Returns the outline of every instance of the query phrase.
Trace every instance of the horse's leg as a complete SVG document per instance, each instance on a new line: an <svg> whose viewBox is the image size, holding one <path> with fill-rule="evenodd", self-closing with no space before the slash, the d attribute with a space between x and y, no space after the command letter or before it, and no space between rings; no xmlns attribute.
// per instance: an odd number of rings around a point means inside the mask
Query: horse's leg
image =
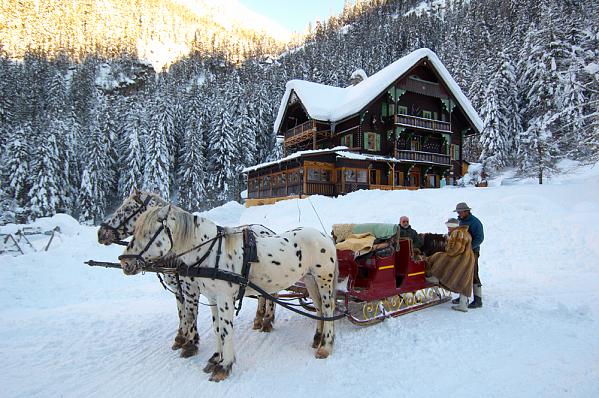
<svg viewBox="0 0 599 398"><path fill-rule="evenodd" d="M325 274L320 274L315 277L319 292L320 297L322 301L322 314L326 317L333 317L336 303L336 296L335 285L337 276L337 272ZM327 358L332 352L335 335L335 330L334 321L323 321L324 325L322 333L322 338L321 343L315 354L316 358Z"/></svg>
<svg viewBox="0 0 599 398"><path fill-rule="evenodd" d="M186 334L186 341L182 348L181 357L186 358L196 355L198 351L199 339L199 335L197 331L197 319L199 295L199 289L195 286L191 284L186 284L185 304L186 310L185 316Z"/></svg>
<svg viewBox="0 0 599 398"><path fill-rule="evenodd" d="M253 322L253 330L258 330L262 329L262 324L266 309L266 301L263 296L259 296L258 299L258 303L255 318Z"/></svg>
<svg viewBox="0 0 599 398"><path fill-rule="evenodd" d="M305 275L304 279L304 283L308 291L309 295L313 302L315 307L317 316L322 316L322 303L321 298L317 284L313 276L309 275ZM324 323L321 319L317 321L317 326L312 345L313 348L317 348L320 346L322 337Z"/></svg>
<svg viewBox="0 0 599 398"><path fill-rule="evenodd" d="M208 297L208 301L210 305L212 316L213 326L213 330L215 337L216 346L216 350L209 360L207 364L202 370L206 373L212 373L216 366L221 362L222 356L222 345L221 341L219 337L220 333L219 332L220 329L219 324L219 312L217 306L217 301L215 297Z"/></svg>
<svg viewBox="0 0 599 398"><path fill-rule="evenodd" d="M175 294L179 320L178 330L171 348L174 350L178 350L184 345L186 341L186 337L185 316L186 310L184 302L184 298L179 295L177 288L177 284L175 278L171 275L164 275L164 282Z"/></svg>
<svg viewBox="0 0 599 398"><path fill-rule="evenodd" d="M265 301L265 309L264 318L263 318L261 331L264 332L271 332L273 327L274 319L275 304L273 301L264 299Z"/></svg>
<svg viewBox="0 0 599 398"><path fill-rule="evenodd" d="M172 346L172 350L177 350L181 348L185 344L186 340L186 333L184 325L185 320L184 319L186 310L183 298L176 294L175 296L176 300L179 320L179 326Z"/></svg>
<svg viewBox="0 0 599 398"><path fill-rule="evenodd" d="M221 295L217 298L219 322L219 330L216 336L216 340L220 340L222 347L222 361L214 367L210 380L218 382L228 377L231 371L235 358L233 340L234 296L225 295Z"/></svg>

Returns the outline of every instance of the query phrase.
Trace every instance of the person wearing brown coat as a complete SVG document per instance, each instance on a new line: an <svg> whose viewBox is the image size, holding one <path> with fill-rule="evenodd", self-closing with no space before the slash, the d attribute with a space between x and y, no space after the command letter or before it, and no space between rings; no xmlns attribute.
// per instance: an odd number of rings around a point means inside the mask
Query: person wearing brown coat
<svg viewBox="0 0 599 398"><path fill-rule="evenodd" d="M460 294L460 299L458 305L451 308L467 313L468 298L472 293L472 280L474 272L475 257L471 246L472 238L469 232L467 225L459 226L459 222L455 219L451 219L446 222L449 233L445 251L434 254L426 259L426 270L427 280L440 283L443 286L452 291Z"/></svg>

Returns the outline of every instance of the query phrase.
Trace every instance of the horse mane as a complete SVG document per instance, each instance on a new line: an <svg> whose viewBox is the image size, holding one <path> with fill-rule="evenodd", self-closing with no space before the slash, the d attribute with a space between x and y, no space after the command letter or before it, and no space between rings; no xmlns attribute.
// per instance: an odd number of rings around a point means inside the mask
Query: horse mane
<svg viewBox="0 0 599 398"><path fill-rule="evenodd" d="M140 195L138 196L141 197L141 195L145 194L153 198L161 205L166 205L168 202L159 195L158 193L146 191L136 191L138 192L133 191L128 197L127 199L134 200L136 195Z"/></svg>
<svg viewBox="0 0 599 398"><path fill-rule="evenodd" d="M173 242L173 246L172 250L176 252L189 248L193 243L195 228L194 215L172 205L169 205L170 209L168 215L169 219L168 224L171 231ZM165 207L152 207L141 215L135 226L135 236L151 236L155 231L153 228L155 223L159 222L158 218L159 214ZM170 217L174 217L174 222L170 222Z"/></svg>

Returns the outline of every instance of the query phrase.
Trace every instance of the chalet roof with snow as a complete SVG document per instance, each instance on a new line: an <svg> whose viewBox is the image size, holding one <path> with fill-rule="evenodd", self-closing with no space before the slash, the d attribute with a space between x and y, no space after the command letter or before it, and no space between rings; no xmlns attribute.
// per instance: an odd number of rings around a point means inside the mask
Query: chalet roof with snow
<svg viewBox="0 0 599 398"><path fill-rule="evenodd" d="M434 52L427 48L421 48L403 57L354 86L344 88L329 86L302 80L291 80L286 85L286 90L281 102L273 130L278 133L287 108L291 95L296 94L311 119L326 122L335 122L340 121L359 112L398 79L408 72L415 65L426 58L434 68L475 128L480 132L484 124L468 99Z"/></svg>

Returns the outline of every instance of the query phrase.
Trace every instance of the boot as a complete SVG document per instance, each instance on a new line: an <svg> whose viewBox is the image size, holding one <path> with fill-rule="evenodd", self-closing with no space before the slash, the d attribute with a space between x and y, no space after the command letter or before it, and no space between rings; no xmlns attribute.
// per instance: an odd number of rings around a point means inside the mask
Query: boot
<svg viewBox="0 0 599 398"><path fill-rule="evenodd" d="M475 309L473 308L478 308L482 307L482 285L478 284L473 286L474 298L472 302L468 305L468 308Z"/></svg>
<svg viewBox="0 0 599 398"><path fill-rule="evenodd" d="M453 310L464 312L468 312L468 297L461 294L460 295L458 301L458 305L451 306Z"/></svg>
<svg viewBox="0 0 599 398"><path fill-rule="evenodd" d="M451 300L451 303L456 305L459 304L459 296Z"/></svg>

